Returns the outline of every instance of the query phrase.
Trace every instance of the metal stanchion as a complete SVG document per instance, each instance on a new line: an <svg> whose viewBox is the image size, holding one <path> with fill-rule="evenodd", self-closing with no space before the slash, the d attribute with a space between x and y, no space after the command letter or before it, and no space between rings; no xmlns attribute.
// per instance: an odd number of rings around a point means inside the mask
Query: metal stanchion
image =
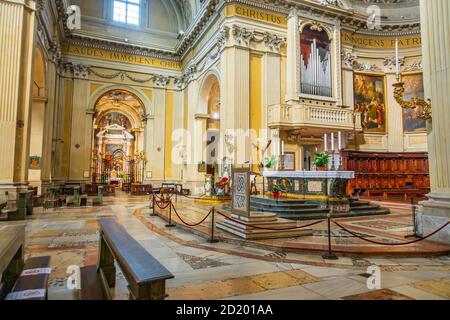
<svg viewBox="0 0 450 320"><path fill-rule="evenodd" d="M176 225L172 223L172 203L170 199L169 202L169 221L167 225L165 226L169 228L176 227Z"/></svg>
<svg viewBox="0 0 450 320"><path fill-rule="evenodd" d="M218 243L219 241L219 240L214 238L215 220L215 208L212 208L212 212L211 229L211 236L209 240L207 241L210 243Z"/></svg>
<svg viewBox="0 0 450 320"><path fill-rule="evenodd" d="M411 198L411 208L412 214L413 230L413 234L411 234L404 237L406 238L413 238L417 237L416 232L416 208L414 198Z"/></svg>
<svg viewBox="0 0 450 320"><path fill-rule="evenodd" d="M322 258L326 260L338 260L339 258L332 252L331 239L331 214L329 214L327 215L328 227L328 253L323 255Z"/></svg>
<svg viewBox="0 0 450 320"><path fill-rule="evenodd" d="M156 206L155 200L155 196L153 193L152 198L152 205L151 210L152 208L152 214L151 212L150 216L157 216L156 212L155 211L155 204Z"/></svg>

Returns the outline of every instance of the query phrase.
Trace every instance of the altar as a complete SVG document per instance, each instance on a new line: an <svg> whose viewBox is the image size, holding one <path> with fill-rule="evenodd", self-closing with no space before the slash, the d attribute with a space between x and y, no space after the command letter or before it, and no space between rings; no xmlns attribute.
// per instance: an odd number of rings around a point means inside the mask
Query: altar
<svg viewBox="0 0 450 320"><path fill-rule="evenodd" d="M356 174L352 171L264 171L263 176L267 179L269 195L274 190L279 190L282 197L307 200L312 203L316 203L325 208L330 208L332 212L348 212L350 209L349 199L347 195L347 187L349 180L354 179Z"/></svg>

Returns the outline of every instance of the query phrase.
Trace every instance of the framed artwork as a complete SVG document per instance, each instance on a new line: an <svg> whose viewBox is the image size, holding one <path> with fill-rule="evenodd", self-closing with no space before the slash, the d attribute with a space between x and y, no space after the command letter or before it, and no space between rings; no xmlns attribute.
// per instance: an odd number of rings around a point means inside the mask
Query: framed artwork
<svg viewBox="0 0 450 320"><path fill-rule="evenodd" d="M332 82L331 59L331 42L326 31L322 27L315 24L311 24L304 27L300 35L300 43L301 93L311 95L327 97L332 97Z"/></svg>
<svg viewBox="0 0 450 320"><path fill-rule="evenodd" d="M232 199L232 212L237 215L249 217L250 215L250 169L233 169L232 174L232 182L233 186Z"/></svg>
<svg viewBox="0 0 450 320"><path fill-rule="evenodd" d="M29 159L29 169L32 170L40 170L41 168L41 157L39 156L30 156Z"/></svg>
<svg viewBox="0 0 450 320"><path fill-rule="evenodd" d="M386 133L386 112L385 79L382 75L354 74L354 91L355 111L361 113L361 121L364 131L369 132L375 132Z"/></svg>
<svg viewBox="0 0 450 320"><path fill-rule="evenodd" d="M402 80L405 89L404 98L405 100L409 100L415 97L415 98L424 99L424 90L423 77L422 73L417 73L415 74L403 75ZM422 132L426 131L426 121L418 118L417 116L420 106L415 109L403 109L403 123L404 131L409 133L416 132Z"/></svg>
<svg viewBox="0 0 450 320"><path fill-rule="evenodd" d="M288 171L295 171L295 153L293 152L286 152L283 157L283 170Z"/></svg>
<svg viewBox="0 0 450 320"><path fill-rule="evenodd" d="M202 161L198 163L198 172L201 173L206 173L207 170L206 163L205 161Z"/></svg>

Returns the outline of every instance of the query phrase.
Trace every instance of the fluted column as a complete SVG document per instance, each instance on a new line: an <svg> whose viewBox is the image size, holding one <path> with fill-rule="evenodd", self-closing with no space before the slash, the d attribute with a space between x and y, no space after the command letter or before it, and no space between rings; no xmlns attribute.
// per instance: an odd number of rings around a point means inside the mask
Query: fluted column
<svg viewBox="0 0 450 320"><path fill-rule="evenodd" d="M17 0L13 1L4 0L0 2L0 87L2 91L0 98L0 188L13 191L28 184L28 164L30 121L32 86L33 57L36 23L35 13L36 7L35 1Z"/></svg>
<svg viewBox="0 0 450 320"><path fill-rule="evenodd" d="M424 79L425 91L425 97L432 99L432 120L428 128L428 137L431 181L431 192L429 196L429 200L422 203L420 209L418 222L419 232L423 235L429 234L447 222L450 217L450 145L449 141L450 133L450 57L449 53L450 47L450 0L421 0L420 4ZM450 244L450 226L434 236L432 240Z"/></svg>
<svg viewBox="0 0 450 320"><path fill-rule="evenodd" d="M224 116L221 122L221 129L224 135L231 133L224 131L233 129L235 145L234 151L231 155L226 144L223 144L223 152L227 157L232 158L235 164L241 165L250 160L251 156L250 139L244 136L248 132L250 125L250 112L249 108L250 98L249 94L250 90L250 54L249 49L242 46L234 46L226 49L222 54L222 81L221 86L226 93L221 97L224 105L223 112Z"/></svg>
<svg viewBox="0 0 450 320"><path fill-rule="evenodd" d="M299 52L299 18L296 9L291 9L288 18L287 55L287 64L286 95L286 101L297 100L299 95L299 69L297 65Z"/></svg>
<svg viewBox="0 0 450 320"><path fill-rule="evenodd" d="M59 78L57 75L57 67L56 63L52 62L48 64L46 75L48 88L48 95L44 118L44 137L46 137L43 142L42 153L41 178L44 187L50 183L53 177L52 178L53 155L54 129L55 115L58 98L58 86Z"/></svg>

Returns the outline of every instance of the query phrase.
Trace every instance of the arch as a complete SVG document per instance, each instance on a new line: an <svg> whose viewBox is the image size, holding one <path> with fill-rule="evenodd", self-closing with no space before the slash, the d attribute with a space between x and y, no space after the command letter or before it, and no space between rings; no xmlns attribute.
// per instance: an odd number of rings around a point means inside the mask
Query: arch
<svg viewBox="0 0 450 320"><path fill-rule="evenodd" d="M320 24L320 28L321 27L323 31L325 31L328 37L328 40L331 42L333 39L333 31L327 26L323 24ZM311 26L315 24L316 23L311 21L307 21L303 23L302 23L299 28L299 31L301 34L306 26Z"/></svg>
<svg viewBox="0 0 450 320"><path fill-rule="evenodd" d="M151 100L144 94L140 91L130 86L124 85L104 85L96 90L91 96L88 103L88 107L87 112L94 113L96 109L97 102L106 94L111 91L118 90L127 91L132 94L136 96L142 103L145 111L145 115L141 115L141 117L146 117L152 115L153 109L153 104Z"/></svg>
<svg viewBox="0 0 450 320"><path fill-rule="evenodd" d="M210 92L214 85L219 84L219 90L220 88L220 76L219 72L215 69L211 69L204 77L201 83L199 92L198 97L198 101L197 112L200 114L208 114L208 100Z"/></svg>

